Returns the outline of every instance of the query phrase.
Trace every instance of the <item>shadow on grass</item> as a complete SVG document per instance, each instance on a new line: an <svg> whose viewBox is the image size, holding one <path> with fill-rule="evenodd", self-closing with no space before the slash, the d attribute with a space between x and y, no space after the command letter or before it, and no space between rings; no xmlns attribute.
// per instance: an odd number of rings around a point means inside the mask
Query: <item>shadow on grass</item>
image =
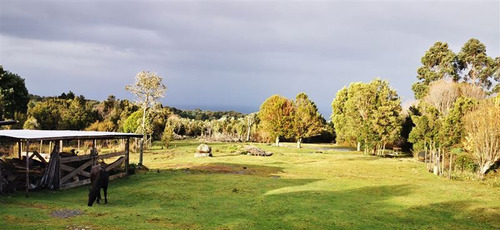
<svg viewBox="0 0 500 230"><path fill-rule="evenodd" d="M269 214L281 212L272 207L279 207L279 203L293 203L293 207L286 211L284 220L290 220L290 225L294 228L344 228L367 229L432 229L436 228L453 229L500 229L500 207L490 208L474 208L474 201L459 201L441 202L424 205L409 206L404 203L393 202L393 198L400 197L412 200L412 185L392 185L390 186L370 186L354 189L335 191L295 191L291 189L287 192L285 188L281 188L281 192L269 195L271 201ZM302 220L302 224L295 221ZM320 218L326 218L319 222Z"/></svg>

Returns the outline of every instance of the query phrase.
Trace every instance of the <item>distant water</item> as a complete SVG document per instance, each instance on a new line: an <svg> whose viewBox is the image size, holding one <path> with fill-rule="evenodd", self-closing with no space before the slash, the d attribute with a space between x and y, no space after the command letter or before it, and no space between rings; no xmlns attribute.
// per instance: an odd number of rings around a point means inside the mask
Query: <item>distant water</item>
<svg viewBox="0 0 500 230"><path fill-rule="evenodd" d="M258 112L260 108L253 106L242 106L216 105L168 105L168 106L183 110L193 110L197 109L209 111L234 111L242 113L247 114L254 112Z"/></svg>
<svg viewBox="0 0 500 230"><path fill-rule="evenodd" d="M245 114L247 114L259 111L260 105L258 106L252 106L238 105L234 106L224 105L168 105L166 106L173 107L183 110L193 110L198 109L208 111L234 111L239 112ZM330 120L331 111L324 109L319 108L320 112L327 121Z"/></svg>

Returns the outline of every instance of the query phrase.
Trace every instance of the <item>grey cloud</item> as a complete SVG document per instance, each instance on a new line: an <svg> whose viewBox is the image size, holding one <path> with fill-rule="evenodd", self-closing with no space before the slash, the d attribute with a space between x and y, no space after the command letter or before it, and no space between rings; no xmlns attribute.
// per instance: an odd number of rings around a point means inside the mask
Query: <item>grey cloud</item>
<svg viewBox="0 0 500 230"><path fill-rule="evenodd" d="M0 9L0 61L6 69L18 73L26 79L30 92L45 95L52 95L71 90L90 98L103 99L110 93L122 98L132 98L124 89L124 85L131 83L135 74L144 69L161 73L169 88L164 103L171 105L194 105L206 108L225 107L229 109L248 105L247 111L257 109L264 99L277 92L291 98L303 90L314 99L324 115L328 117L331 109L330 104L337 90L353 81L368 81L376 77L387 78L405 99L412 99L411 85L414 81L421 56L436 40L448 42L456 53L469 38L475 37L485 43L491 56L500 56L500 2L396 2L392 1L324 2L296 2L278 1L234 2L86 1L2 1ZM48 82L57 82L58 87L47 87Z"/></svg>

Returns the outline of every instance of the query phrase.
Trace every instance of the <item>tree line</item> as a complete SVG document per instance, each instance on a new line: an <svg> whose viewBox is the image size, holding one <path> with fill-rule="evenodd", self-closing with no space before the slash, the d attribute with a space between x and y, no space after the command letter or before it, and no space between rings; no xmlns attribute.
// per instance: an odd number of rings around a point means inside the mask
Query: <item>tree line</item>
<svg viewBox="0 0 500 230"><path fill-rule="evenodd" d="M368 83L356 82L338 91L332 103L331 122L327 122L320 114L314 102L304 93L299 93L294 100L278 95L272 95L263 102L258 113L243 114L232 111L226 112L216 112L196 110L185 111L167 107L157 103L157 99L164 95L166 88L161 82L161 78L154 73L143 71L136 76L136 82L125 87L139 99L135 102L116 99L113 95L102 101L88 100L71 92L65 93L57 97L42 97L29 95L22 78L1 68L0 119L13 119L21 121L12 128L41 129L61 129L136 132L144 134L149 143L156 139L167 143L176 138L195 137L218 141L244 141L275 142L279 145L280 140L296 141L299 148L304 140L318 140L329 142L336 138L337 142L353 146L367 154L384 155L387 147L408 147L427 164L428 170L440 175L450 177L456 169L477 172L482 176L500 160L500 95L500 58L489 57L486 53L486 46L476 39L469 39L458 53L454 53L445 42L436 42L421 59L422 66L417 69L417 81L411 86L417 101L407 109L401 108L401 100L396 91L390 87L389 82L377 78Z"/></svg>
<svg viewBox="0 0 500 230"><path fill-rule="evenodd" d="M332 118L337 136L337 141L364 149L364 153L379 154L383 153L386 145L403 146L408 143L416 156L422 158L430 171L438 175L451 177L454 171L464 169L484 175L500 160L500 84L500 58L487 57L486 46L476 39L469 39L457 54L449 49L447 43L437 42L425 53L421 60L422 66L417 69L417 82L412 86L417 102L403 112L397 92L390 88L388 82L376 79L369 83L353 83L339 91L332 103Z"/></svg>

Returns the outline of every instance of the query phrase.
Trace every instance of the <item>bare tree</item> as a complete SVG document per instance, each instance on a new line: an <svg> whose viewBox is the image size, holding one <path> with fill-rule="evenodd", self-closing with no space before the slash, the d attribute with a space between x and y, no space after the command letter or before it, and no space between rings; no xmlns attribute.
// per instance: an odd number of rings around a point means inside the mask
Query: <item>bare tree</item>
<svg viewBox="0 0 500 230"><path fill-rule="evenodd" d="M481 87L477 85L471 84L464 82L459 84L460 94L460 96L465 97L481 100L486 98L486 94L482 87Z"/></svg>
<svg viewBox="0 0 500 230"><path fill-rule="evenodd" d="M455 101L460 95L460 91L458 86L456 82L445 80L439 80L431 83L430 85L428 94L425 96L424 101L432 105L437 108L440 114L446 115L452 106Z"/></svg>
<svg viewBox="0 0 500 230"><path fill-rule="evenodd" d="M125 89L129 91L135 95L137 103L143 110L143 114L142 123L141 127L143 136L143 141L147 139L146 126L146 119L149 119L147 115L149 109L154 107L154 105L158 103L158 99L164 97L166 90L166 86L162 82L162 78L156 73L148 71L141 71L136 75L134 84L130 85L126 85ZM142 151L139 160L139 165L142 165Z"/></svg>
<svg viewBox="0 0 500 230"><path fill-rule="evenodd" d="M470 113L465 116L465 126L467 133L465 146L468 151L472 153L480 167L479 171L480 175L484 175L490 168L493 165L500 160L500 107L499 103L494 104L493 100L488 100L485 102L481 103L478 109Z"/></svg>

